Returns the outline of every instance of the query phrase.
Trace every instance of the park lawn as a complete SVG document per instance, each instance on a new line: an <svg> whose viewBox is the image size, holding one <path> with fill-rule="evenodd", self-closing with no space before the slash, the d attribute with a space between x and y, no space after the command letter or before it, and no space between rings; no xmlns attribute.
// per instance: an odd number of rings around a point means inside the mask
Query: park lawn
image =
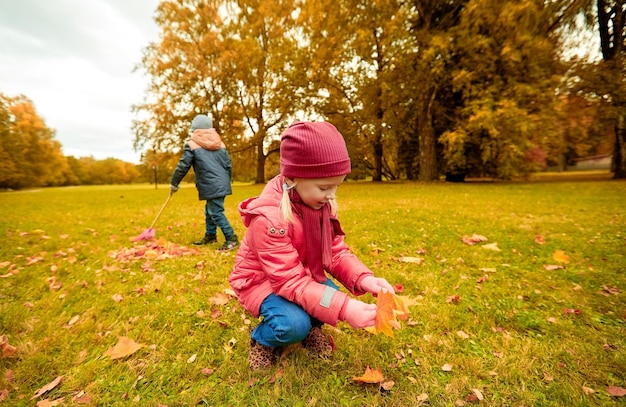
<svg viewBox="0 0 626 407"><path fill-rule="evenodd" d="M215 253L216 245L196 248L189 243L203 235L203 207L192 185L185 185L172 199L157 224L155 248L140 254L146 243L130 241L148 227L167 197L167 186L117 186L56 188L0 193L0 335L3 352L0 362L0 405L33 406L43 399L64 401L59 405L154 406L249 406L461 406L626 406L626 396L618 396L626 386L626 182L601 177L592 182L579 178L559 177L557 181L475 183L347 182L339 188L340 218L352 250L377 274L404 289L399 294L408 298L411 315L391 337L353 329L344 323L323 328L333 336L337 347L330 360L311 358L298 344L287 348L277 367L267 372L250 373L247 364L249 330L257 323L229 294L227 279L236 253ZM234 194L226 199L227 214L240 237L245 231L236 211L237 202L261 192L262 185L234 185ZM110 354L122 336L140 345L127 356L112 358ZM368 367L382 371L385 386L355 381ZM462 238L474 235L487 238L470 246ZM168 247L169 255L158 259L156 250ZM362 300L376 302L368 293ZM59 384L46 386L61 376Z"/></svg>

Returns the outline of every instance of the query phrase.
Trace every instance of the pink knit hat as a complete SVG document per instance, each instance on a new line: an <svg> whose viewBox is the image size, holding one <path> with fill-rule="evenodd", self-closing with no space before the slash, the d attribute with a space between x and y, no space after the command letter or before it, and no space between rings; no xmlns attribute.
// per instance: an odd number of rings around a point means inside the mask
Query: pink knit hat
<svg viewBox="0 0 626 407"><path fill-rule="evenodd" d="M280 155L281 174L289 178L323 178L349 174L351 170L350 159L343 136L339 132L332 124L325 122L297 122L289 126L281 136Z"/></svg>

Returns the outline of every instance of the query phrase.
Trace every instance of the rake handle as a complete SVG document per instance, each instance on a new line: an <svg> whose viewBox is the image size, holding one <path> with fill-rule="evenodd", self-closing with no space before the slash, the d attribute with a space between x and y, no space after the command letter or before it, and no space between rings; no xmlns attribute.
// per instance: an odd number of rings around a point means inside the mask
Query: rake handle
<svg viewBox="0 0 626 407"><path fill-rule="evenodd" d="M150 227L150 229L152 229L159 218L172 197L172 196L171 192L168 197L162 206L160 210L153 221Z"/></svg>

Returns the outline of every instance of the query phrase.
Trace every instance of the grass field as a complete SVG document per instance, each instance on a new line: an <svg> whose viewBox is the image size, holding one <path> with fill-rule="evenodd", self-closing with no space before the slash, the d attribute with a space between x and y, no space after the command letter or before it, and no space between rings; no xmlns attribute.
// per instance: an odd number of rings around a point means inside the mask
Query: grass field
<svg viewBox="0 0 626 407"><path fill-rule="evenodd" d="M156 226L158 240L152 248L130 241L148 227L168 195L167 186L121 186L56 188L0 193L0 405L21 406L54 405L143 406L465 406L626 406L626 396L618 396L626 386L626 183L601 177L560 176L531 182L446 184L346 182L339 190L340 217L350 247L376 274L404 287L403 295L411 298L410 316L392 338L352 329L344 323L323 329L333 335L337 348L330 359L313 359L297 344L287 349L277 367L265 373L250 373L247 363L249 329L257 323L225 291L235 252L215 253L216 244L195 249L190 243L203 235L203 206L191 184L175 194ZM227 215L241 237L245 230L235 210L238 202L261 191L262 185L234 185L234 195L226 198ZM353 381L369 367L383 371L385 387ZM121 358L110 357L121 336L132 339L139 346ZM475 234L487 238L470 246L462 240ZM158 250L168 248L168 255L159 255ZM369 294L361 299L375 302Z"/></svg>

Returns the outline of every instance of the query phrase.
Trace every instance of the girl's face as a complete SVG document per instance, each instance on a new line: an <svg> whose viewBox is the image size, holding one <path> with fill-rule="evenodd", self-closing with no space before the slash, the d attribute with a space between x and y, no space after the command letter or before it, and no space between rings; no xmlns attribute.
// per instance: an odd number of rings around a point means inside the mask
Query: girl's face
<svg viewBox="0 0 626 407"><path fill-rule="evenodd" d="M332 177L311 179L305 178L297 178L293 181L296 181L295 188L304 203L314 209L320 209L330 200L334 200L337 188L345 180L345 175Z"/></svg>

